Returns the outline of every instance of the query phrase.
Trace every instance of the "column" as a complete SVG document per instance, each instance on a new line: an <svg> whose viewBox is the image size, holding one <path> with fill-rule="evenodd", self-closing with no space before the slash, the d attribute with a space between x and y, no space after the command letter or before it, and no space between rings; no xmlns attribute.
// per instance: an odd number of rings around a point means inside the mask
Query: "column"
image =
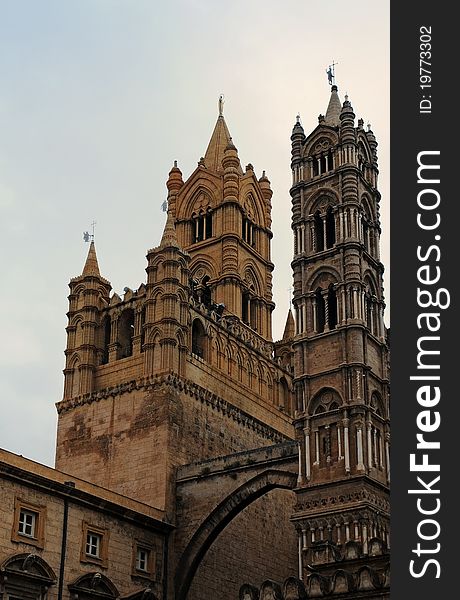
<svg viewBox="0 0 460 600"><path fill-rule="evenodd" d="M328 153L326 153L325 156L326 168L326 172L329 172L329 160Z"/></svg>
<svg viewBox="0 0 460 600"><path fill-rule="evenodd" d="M341 428L339 424L337 424L337 431L338 451L338 460L340 460L343 458L342 453L342 447L341 432Z"/></svg>
<svg viewBox="0 0 460 600"><path fill-rule="evenodd" d="M308 299L304 298L301 308L302 314L302 332L306 331L307 327L306 328L307 322L307 308L306 304L307 300Z"/></svg>
<svg viewBox="0 0 460 600"><path fill-rule="evenodd" d="M355 319L359 318L357 300L357 290L355 286L354 285L352 289L353 305L353 312L354 312L353 316Z"/></svg>
<svg viewBox="0 0 460 600"><path fill-rule="evenodd" d="M300 229L300 240L301 238L300 245L300 251L303 253L305 250L305 225L306 224L302 223Z"/></svg>
<svg viewBox="0 0 460 600"><path fill-rule="evenodd" d="M345 324L346 322L346 292L345 287L342 287L341 290L341 294L342 302L341 300L342 308L342 324Z"/></svg>
<svg viewBox="0 0 460 600"><path fill-rule="evenodd" d="M315 430L315 460L314 464L319 464L319 431L317 430Z"/></svg>
<svg viewBox="0 0 460 600"><path fill-rule="evenodd" d="M348 418L344 418L342 422L343 423L344 433L344 437L345 469L346 473L350 473L350 463L349 440L349 420Z"/></svg>
<svg viewBox="0 0 460 600"><path fill-rule="evenodd" d="M328 292L329 291L325 290L321 292L323 296L324 300L325 310L325 315L324 332L329 331L329 313L328 296Z"/></svg>
<svg viewBox="0 0 460 600"><path fill-rule="evenodd" d="M317 315L316 298L314 294L312 297L313 321L313 327L314 333L317 333Z"/></svg>
<svg viewBox="0 0 460 600"><path fill-rule="evenodd" d="M367 555L368 553L368 542L367 525L368 524L364 523L362 525L362 531L363 551L364 555Z"/></svg>
<svg viewBox="0 0 460 600"><path fill-rule="evenodd" d="M306 480L309 481L311 477L311 466L310 459L311 461L310 452L310 429L311 428L307 427L304 429L305 445L305 466Z"/></svg>
<svg viewBox="0 0 460 600"><path fill-rule="evenodd" d="M373 429L373 448L374 464L377 468L378 464L378 460L377 441L377 431L375 427Z"/></svg>
<svg viewBox="0 0 460 600"><path fill-rule="evenodd" d="M343 211L341 208L339 211L339 224L340 222L339 229L339 237L338 235L339 241L343 241L345 239L344 226L344 220Z"/></svg>
<svg viewBox="0 0 460 600"><path fill-rule="evenodd" d="M350 526L348 521L346 522L345 523L345 529L346 537L346 541L347 543L350 539Z"/></svg>
<svg viewBox="0 0 460 600"><path fill-rule="evenodd" d="M379 458L379 468L383 468L383 443L381 432L379 432L378 440Z"/></svg>
<svg viewBox="0 0 460 600"><path fill-rule="evenodd" d="M368 467L370 470L373 465L372 454L372 424L370 420L367 423L367 443L368 449L367 447L368 453Z"/></svg>
<svg viewBox="0 0 460 600"><path fill-rule="evenodd" d="M344 239L348 238L348 212L346 209L344 212Z"/></svg>
<svg viewBox="0 0 460 600"><path fill-rule="evenodd" d="M390 482L390 452L389 448L390 440L390 434L387 433L385 436L385 452L386 466L387 480L389 484Z"/></svg>
<svg viewBox="0 0 460 600"><path fill-rule="evenodd" d="M362 429L362 425L358 423L356 432L357 454L357 468L360 472L364 470L363 457L363 450Z"/></svg>
<svg viewBox="0 0 460 600"><path fill-rule="evenodd" d="M336 534L337 538L337 544L340 545L341 543L341 528L340 524L336 524L336 528L337 532Z"/></svg>
<svg viewBox="0 0 460 600"><path fill-rule="evenodd" d="M302 545L302 534L299 530L298 535L298 577L301 581L303 578L303 566Z"/></svg>
<svg viewBox="0 0 460 600"><path fill-rule="evenodd" d="M360 538L359 533L359 525L357 521L354 521L354 538L357 542Z"/></svg>
<svg viewBox="0 0 460 600"><path fill-rule="evenodd" d="M302 453L301 444L299 441L298 446L298 485L302 484L304 479L302 469L303 469L302 458Z"/></svg>
<svg viewBox="0 0 460 600"><path fill-rule="evenodd" d="M316 243L315 230L314 225L310 225L310 239L311 241L310 248L313 253L316 251Z"/></svg>
<svg viewBox="0 0 460 600"><path fill-rule="evenodd" d="M307 531L305 527L303 527L302 530L302 548L305 552L308 548L307 535Z"/></svg>

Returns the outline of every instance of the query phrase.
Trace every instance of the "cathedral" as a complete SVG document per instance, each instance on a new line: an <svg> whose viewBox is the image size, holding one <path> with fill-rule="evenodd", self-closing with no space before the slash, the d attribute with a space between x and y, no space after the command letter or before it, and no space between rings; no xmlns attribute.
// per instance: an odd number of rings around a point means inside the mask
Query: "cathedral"
<svg viewBox="0 0 460 600"><path fill-rule="evenodd" d="M291 600L309 597L389 599L389 336L384 324L383 267L379 257L380 233L377 142L372 131L356 118L347 96L343 104L333 83L325 115L319 115L317 128L306 135L298 116L291 135L293 270L294 293L282 340L272 340L272 294L271 229L272 189L265 171L256 175L252 164L242 165L219 103L219 114L206 151L186 180L175 161L167 180L167 220L160 243L146 252L146 280L120 297L100 270L93 240L80 276L70 279L63 399L56 404L58 416L55 470L6 451L0 451L1 494L0 587L4 600L204 600L213 596L228 600Z"/></svg>

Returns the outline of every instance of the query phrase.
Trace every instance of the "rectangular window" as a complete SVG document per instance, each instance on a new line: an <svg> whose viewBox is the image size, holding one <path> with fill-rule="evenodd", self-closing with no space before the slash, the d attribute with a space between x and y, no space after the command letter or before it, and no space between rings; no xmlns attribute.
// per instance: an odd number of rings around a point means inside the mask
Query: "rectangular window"
<svg viewBox="0 0 460 600"><path fill-rule="evenodd" d="M88 531L86 541L86 554L92 557L96 558L100 558L100 554L101 546L102 536L93 532Z"/></svg>
<svg viewBox="0 0 460 600"><path fill-rule="evenodd" d="M109 534L109 530L83 521L82 526L82 539L80 560L83 562L95 563L103 566L107 566L108 556Z"/></svg>
<svg viewBox="0 0 460 600"><path fill-rule="evenodd" d="M25 536L33 538L37 537L36 536L36 526L38 519L38 513L22 508L20 509L19 522L18 533Z"/></svg>
<svg viewBox="0 0 460 600"><path fill-rule="evenodd" d="M45 507L30 503L28 500L15 497L14 508L14 517L11 537L12 541L25 543L39 548L43 548L44 540L44 531L46 511Z"/></svg>
<svg viewBox="0 0 460 600"><path fill-rule="evenodd" d="M138 546L136 557L136 570L144 572L148 572L149 568L149 557L150 551L144 548L139 548Z"/></svg>

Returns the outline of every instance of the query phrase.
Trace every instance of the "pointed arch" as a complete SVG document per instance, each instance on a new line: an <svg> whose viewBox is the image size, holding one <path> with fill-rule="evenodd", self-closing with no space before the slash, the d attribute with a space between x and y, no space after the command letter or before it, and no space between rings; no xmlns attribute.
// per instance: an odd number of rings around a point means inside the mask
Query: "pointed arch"
<svg viewBox="0 0 460 600"><path fill-rule="evenodd" d="M334 410L342 406L343 402L341 395L336 389L329 387L324 387L319 390L312 398L309 403L309 409L308 411L310 415L317 414L320 412L324 412ZM317 411L320 406L324 408L324 410Z"/></svg>
<svg viewBox="0 0 460 600"><path fill-rule="evenodd" d="M200 318L194 318L192 325L192 354L193 354L205 360L207 359L207 337L205 328Z"/></svg>
<svg viewBox="0 0 460 600"><path fill-rule="evenodd" d="M179 561L174 578L176 585L176 600L185 600L189 589L199 565L214 541L229 523L245 508L262 496L274 489L282 489L293 490L297 483L297 474L290 472L271 469L263 472L245 482L225 498L210 514L201 524L193 535Z"/></svg>

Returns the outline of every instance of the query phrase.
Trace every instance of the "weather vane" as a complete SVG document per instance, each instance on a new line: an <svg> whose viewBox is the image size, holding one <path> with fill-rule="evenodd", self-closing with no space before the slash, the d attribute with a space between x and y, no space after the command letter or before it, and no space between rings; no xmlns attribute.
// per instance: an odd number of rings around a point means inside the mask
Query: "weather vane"
<svg viewBox="0 0 460 600"><path fill-rule="evenodd" d="M83 232L83 236L84 242L94 242L95 234L95 227L96 223L94 220L91 224L92 229L92 233L91 234L87 231Z"/></svg>
<svg viewBox="0 0 460 600"><path fill-rule="evenodd" d="M224 100L224 95L222 94L220 94L218 103L219 109L219 116L223 116Z"/></svg>
<svg viewBox="0 0 460 600"><path fill-rule="evenodd" d="M328 78L328 82L330 86L335 85L335 67L338 63L333 60L332 64L328 66L328 70L327 68L326 71Z"/></svg>

